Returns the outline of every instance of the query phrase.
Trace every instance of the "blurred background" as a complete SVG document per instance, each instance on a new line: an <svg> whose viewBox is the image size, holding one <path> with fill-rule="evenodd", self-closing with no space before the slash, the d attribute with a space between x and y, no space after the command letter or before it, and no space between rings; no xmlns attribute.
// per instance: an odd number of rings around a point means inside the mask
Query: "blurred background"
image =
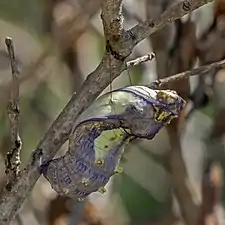
<svg viewBox="0 0 225 225"><path fill-rule="evenodd" d="M171 161L173 150L170 140L171 136L166 127L151 141L138 140L129 145L121 163L125 171L121 174L113 177L107 187L107 192L103 195L95 193L81 203L57 195L43 177L39 179L34 189L13 223L15 225L146 225L161 225L184 224L180 214L185 204L179 204L173 190L182 186L183 179L178 179L187 175L191 184L195 204L202 203L199 218L199 225L225 224L224 208L225 204L224 170L225 166L224 138L225 126L225 71L221 70L204 75L185 80L168 87L177 90L180 95L189 102L176 131L179 143L179 157ZM4 156L10 149L9 124L6 110L9 99L9 87L11 80L10 66L4 40L6 36L13 37L20 74L20 134L23 144L21 155L23 167L26 163L31 152L36 146L39 140L74 92L78 91L87 75L95 69L100 61L105 49L105 43L100 16L102 0L42 0L38 1L30 0L0 0L0 151L0 180L4 179ZM221 60L225 58L225 0L214 0L214 2L199 9L157 32L137 46L129 58L133 59L153 51L156 55L156 59L151 62L144 63L123 74L112 83L112 89L131 85L129 75L133 84L141 84L146 85L157 78L161 78L200 66ZM126 30L146 18L157 16L172 5L177 4L178 0L125 0L123 8ZM182 176L182 163L186 165L187 170ZM67 151L65 144L60 151Z"/></svg>

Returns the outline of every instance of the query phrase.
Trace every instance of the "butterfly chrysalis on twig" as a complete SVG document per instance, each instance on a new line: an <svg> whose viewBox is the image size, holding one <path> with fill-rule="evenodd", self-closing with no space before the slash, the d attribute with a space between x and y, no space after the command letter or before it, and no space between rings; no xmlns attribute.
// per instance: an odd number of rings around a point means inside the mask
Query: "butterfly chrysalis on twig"
<svg viewBox="0 0 225 225"><path fill-rule="evenodd" d="M154 90L144 86L130 86L121 89L111 90L100 97L89 106L78 119L72 130L69 140L69 148L65 155L47 162L42 165L42 173L50 183L53 189L60 195L66 195L73 198L82 199L92 193L97 191L104 193L105 187L111 176L122 171L122 169L119 165L125 146L133 140L137 138L143 138L151 140L165 124L168 124L173 118L178 116L184 106L184 100L173 91L165 90ZM125 59L112 50L107 41L107 51L109 52L110 64L112 55L117 60L121 60L125 63ZM110 82L110 89L112 86L112 82Z"/></svg>
<svg viewBox="0 0 225 225"><path fill-rule="evenodd" d="M143 138L151 140L163 126L169 123L173 118L178 116L184 106L185 102L175 91L165 90L155 90L142 86L131 86L124 88L115 90L107 93L98 98L79 118L74 127L69 139L69 148L64 156L54 159L46 163L42 167L43 174L51 184L53 189L60 195L66 195L73 198L83 198L96 191L105 192L104 187L107 183L112 175L121 172L119 165L120 160L126 145L136 138Z"/></svg>

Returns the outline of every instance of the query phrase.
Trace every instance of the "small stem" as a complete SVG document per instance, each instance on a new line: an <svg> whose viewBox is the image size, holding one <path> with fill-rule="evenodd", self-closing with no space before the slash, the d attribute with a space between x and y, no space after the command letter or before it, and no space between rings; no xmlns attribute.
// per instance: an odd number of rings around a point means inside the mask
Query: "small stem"
<svg viewBox="0 0 225 225"><path fill-rule="evenodd" d="M151 61L155 58L155 54L153 53L148 53L147 55L140 57L137 58L126 63L128 64L126 64L127 68L125 69L129 69L140 64L144 62Z"/></svg>
<svg viewBox="0 0 225 225"><path fill-rule="evenodd" d="M19 103L19 78L18 80L19 72L18 67L16 61L12 38L8 37L6 38L5 39L5 43L7 47L8 52L11 65L12 78L11 93L10 100L8 106L8 111L7 111L9 119L10 125L11 151L7 153L5 161L6 166L6 170L5 173L8 174L17 175L19 171L20 159L20 153L22 145L21 138L20 140L19 133L19 110L20 112Z"/></svg>
<svg viewBox="0 0 225 225"><path fill-rule="evenodd" d="M168 83L172 84L173 83L179 82L180 80L187 79L192 76L203 76L210 72L219 70L225 68L225 60L222 60L217 62L203 66L201 66L197 68L183 72L173 75L172 76L157 80L151 83L148 87L153 88L164 88Z"/></svg>

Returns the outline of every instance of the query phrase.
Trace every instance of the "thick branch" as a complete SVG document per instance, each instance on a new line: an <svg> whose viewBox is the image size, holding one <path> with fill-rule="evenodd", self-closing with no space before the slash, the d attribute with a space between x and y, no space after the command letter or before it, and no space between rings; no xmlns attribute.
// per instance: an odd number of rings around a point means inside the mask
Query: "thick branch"
<svg viewBox="0 0 225 225"><path fill-rule="evenodd" d="M102 12L101 16L103 24L105 36L107 40L111 40L120 38L122 35L124 30L123 29L123 23L122 8L122 4L123 0L103 0L102 7Z"/></svg>
<svg viewBox="0 0 225 225"><path fill-rule="evenodd" d="M5 225L10 223L29 194L40 175L39 168L39 163L40 159L37 154L43 152L43 161L45 162L52 159L55 154L68 138L74 124L77 118L95 99L110 83L114 79L119 76L126 66L124 60L118 60L106 51L102 60L102 61L96 69L89 75L77 94L74 94L68 103L41 140L29 161L29 162L25 169L19 173L19 175L16 179L11 181L11 187L5 185L1 190L0 199L0 224ZM124 34L123 37L123 41L117 42L114 44L117 46L116 50L120 48L120 53L125 58L131 53L135 45L146 37L164 26L163 21L167 23L179 18L178 17L188 13L190 11L184 11L180 14L174 16L176 5L173 9L166 12L161 16L156 20L158 25L150 26L144 26L145 23L137 26ZM197 8L211 1L198 1L196 0L192 9ZM176 7L180 10L180 2ZM118 3L122 1L114 1ZM165 21L165 13L167 16ZM188 2L193 2L189 0ZM110 2L109 0L105 1Z"/></svg>
<svg viewBox="0 0 225 225"><path fill-rule="evenodd" d="M18 80L19 71L17 66L13 44L12 39L8 37L5 40L5 44L6 44L9 55L9 57L11 65L12 76L11 95L10 100L8 106L8 115L10 124L11 136L10 134L11 142L11 151L7 153L5 162L6 166L6 174L9 174L9 179L11 176L11 180L19 171L20 159L20 152L22 144L21 140L19 136L19 82L19 78Z"/></svg>
<svg viewBox="0 0 225 225"><path fill-rule="evenodd" d="M109 53L110 53L110 57L113 57L117 59L117 60L124 61L126 57L130 54L132 50L127 50L125 36L126 36L126 32L124 30L123 25L122 6L123 0L103 0L102 7L102 11L101 15L104 31L104 33L106 41L106 48Z"/></svg>

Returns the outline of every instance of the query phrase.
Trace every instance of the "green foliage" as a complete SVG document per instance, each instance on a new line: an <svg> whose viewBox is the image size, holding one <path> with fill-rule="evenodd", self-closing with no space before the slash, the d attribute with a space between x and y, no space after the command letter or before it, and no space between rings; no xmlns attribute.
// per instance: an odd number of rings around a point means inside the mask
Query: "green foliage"
<svg viewBox="0 0 225 225"><path fill-rule="evenodd" d="M42 25L43 21L42 22L43 3L42 1L28 0L15 0L17 1L11 0L1 0L0 3L0 18L5 19L14 23L15 24L19 24L33 30L34 31L39 33L42 29Z"/></svg>
<svg viewBox="0 0 225 225"><path fill-rule="evenodd" d="M155 199L150 193L150 192L142 187L129 176L124 173L122 174L117 176L114 180L113 186L115 191L119 194L122 201L122 203L132 221L136 221L137 223L144 220L145 221L157 220L161 218L168 210L169 212L170 205L170 201L166 200L166 201L161 202ZM151 179L150 177L146 177L146 179Z"/></svg>

